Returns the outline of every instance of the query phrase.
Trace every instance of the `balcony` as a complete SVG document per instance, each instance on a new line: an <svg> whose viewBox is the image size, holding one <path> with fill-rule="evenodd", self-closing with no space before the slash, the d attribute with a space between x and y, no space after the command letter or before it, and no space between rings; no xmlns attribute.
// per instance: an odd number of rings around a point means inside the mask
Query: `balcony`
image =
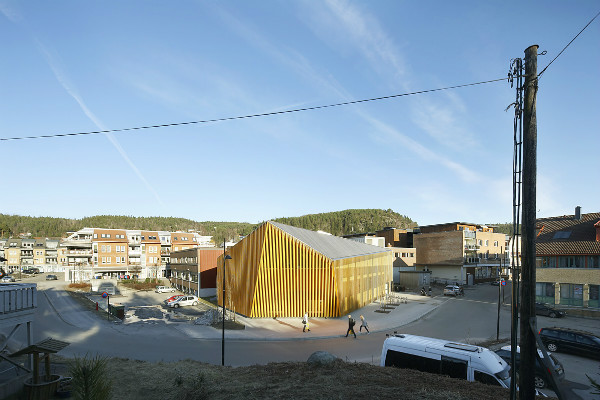
<svg viewBox="0 0 600 400"><path fill-rule="evenodd" d="M68 257L91 257L92 255L92 251L90 250L70 250L64 253Z"/></svg>
<svg viewBox="0 0 600 400"><path fill-rule="evenodd" d="M92 242L91 237L90 239L70 240L65 241L61 243L61 247L72 247L91 248L92 246Z"/></svg>
<svg viewBox="0 0 600 400"><path fill-rule="evenodd" d="M128 256L135 256L140 257L141 255L141 249L138 248L136 249L129 248L128 254L130 255Z"/></svg>
<svg viewBox="0 0 600 400"><path fill-rule="evenodd" d="M32 320L34 311L37 306L37 284L13 283L0 284L0 326L6 323L18 323Z"/></svg>
<svg viewBox="0 0 600 400"><path fill-rule="evenodd" d="M480 249L480 247L479 245L471 244L465 244L464 249L466 251L476 251Z"/></svg>

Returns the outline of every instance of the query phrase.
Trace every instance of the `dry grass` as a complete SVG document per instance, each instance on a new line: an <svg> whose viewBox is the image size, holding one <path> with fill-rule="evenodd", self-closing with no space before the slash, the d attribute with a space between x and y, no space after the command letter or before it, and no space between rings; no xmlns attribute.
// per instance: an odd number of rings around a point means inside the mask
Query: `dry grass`
<svg viewBox="0 0 600 400"><path fill-rule="evenodd" d="M114 358L109 360L109 378L113 383L112 400L126 400L175 399L179 400L228 399L341 399L354 398L419 400L423 399L442 400L465 400L469 399L492 400L509 399L509 390L410 370L380 367L361 363L347 363L340 360L328 366L317 366L299 362L275 363L245 367L221 367L188 360L171 363L153 363L124 359Z"/></svg>

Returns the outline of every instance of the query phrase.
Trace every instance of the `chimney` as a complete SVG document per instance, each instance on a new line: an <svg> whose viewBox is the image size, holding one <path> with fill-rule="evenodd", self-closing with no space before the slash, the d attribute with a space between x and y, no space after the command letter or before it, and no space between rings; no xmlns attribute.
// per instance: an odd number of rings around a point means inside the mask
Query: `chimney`
<svg viewBox="0 0 600 400"><path fill-rule="evenodd" d="M575 214L574 219L577 220L581 220L581 206L576 206L575 210Z"/></svg>

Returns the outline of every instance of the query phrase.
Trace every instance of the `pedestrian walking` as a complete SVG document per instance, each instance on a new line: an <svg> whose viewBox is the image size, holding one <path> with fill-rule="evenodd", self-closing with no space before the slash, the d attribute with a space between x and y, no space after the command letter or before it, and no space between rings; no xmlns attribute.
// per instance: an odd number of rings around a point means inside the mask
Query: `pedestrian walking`
<svg viewBox="0 0 600 400"><path fill-rule="evenodd" d="M428 294L430 298L432 295L432 290L431 285L428 290Z"/></svg>
<svg viewBox="0 0 600 400"><path fill-rule="evenodd" d="M303 326L304 324L303 331L303 332L310 331L309 324L308 315L309 314L305 313L303 318L302 320Z"/></svg>
<svg viewBox="0 0 600 400"><path fill-rule="evenodd" d="M354 326L356 321L353 319L351 315L348 315L348 329L345 337L348 337L348 334L351 333L355 336L353 337L356 338L357 337L355 332L354 330Z"/></svg>
<svg viewBox="0 0 600 400"><path fill-rule="evenodd" d="M363 315L360 315L361 323L361 325L359 329L359 332L363 332L362 331L363 326L366 330L367 334L369 334L370 333L368 328L368 324L366 320Z"/></svg>

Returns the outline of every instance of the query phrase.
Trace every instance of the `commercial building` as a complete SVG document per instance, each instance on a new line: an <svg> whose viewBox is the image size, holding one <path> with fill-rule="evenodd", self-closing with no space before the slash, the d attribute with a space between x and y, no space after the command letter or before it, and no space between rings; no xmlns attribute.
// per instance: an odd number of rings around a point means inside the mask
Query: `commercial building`
<svg viewBox="0 0 600 400"><path fill-rule="evenodd" d="M364 306L381 297L391 288L392 276L392 255L389 249L365 244L323 233L316 232L269 221L261 225L249 235L226 252L231 258L225 263L225 300L222 293L223 269L223 255L218 260L217 291L219 304L225 303L226 307L248 317L300 317L306 313L312 317L338 317Z"/></svg>
<svg viewBox="0 0 600 400"><path fill-rule="evenodd" d="M538 232L536 240L536 301L546 303L569 307L600 311L599 297L600 283L600 213L581 214L581 208L577 207L574 214L548 218L538 219L536 228Z"/></svg>
<svg viewBox="0 0 600 400"><path fill-rule="evenodd" d="M505 233L495 233L493 227L463 222L453 222L449 223L424 226L419 227L419 233L413 236L414 246L416 250L416 270L431 271L431 279L435 282L454 282L471 285L475 283L490 281L500 276L500 268L504 265L505 239Z"/></svg>
<svg viewBox="0 0 600 400"><path fill-rule="evenodd" d="M190 293L200 297L204 297L215 296L216 292L217 260L223 253L223 249L214 247L208 248L195 247L183 250L173 251L170 256L170 262L167 266L167 277L173 286L185 293Z"/></svg>

